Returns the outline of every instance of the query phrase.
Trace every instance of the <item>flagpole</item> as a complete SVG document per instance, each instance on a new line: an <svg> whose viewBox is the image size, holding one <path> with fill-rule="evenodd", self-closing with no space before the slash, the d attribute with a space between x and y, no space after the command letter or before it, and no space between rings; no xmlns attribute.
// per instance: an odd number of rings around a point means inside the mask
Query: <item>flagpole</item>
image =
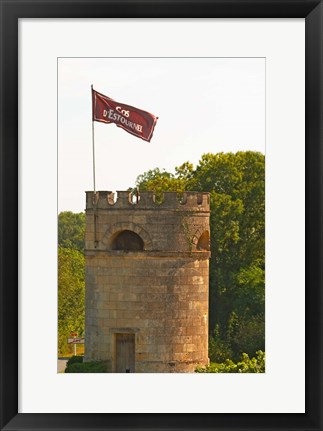
<svg viewBox="0 0 323 431"><path fill-rule="evenodd" d="M93 196L93 200L94 214L93 212L94 220L94 248L98 247L97 246L97 213L96 208L97 198L96 194L95 173L95 155L94 134L94 116L93 95L93 84L91 84L91 90L92 110L92 142L93 162L93 187L94 191Z"/></svg>
<svg viewBox="0 0 323 431"><path fill-rule="evenodd" d="M93 83L91 86L92 110L92 143L93 161L93 182L94 196L96 193L95 174L95 154L94 135L94 115L93 108L94 110L93 101Z"/></svg>

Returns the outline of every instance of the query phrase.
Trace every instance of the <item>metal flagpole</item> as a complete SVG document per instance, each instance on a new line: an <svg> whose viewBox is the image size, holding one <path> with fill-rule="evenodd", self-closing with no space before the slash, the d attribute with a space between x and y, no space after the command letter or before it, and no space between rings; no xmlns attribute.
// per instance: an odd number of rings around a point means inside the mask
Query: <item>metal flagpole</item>
<svg viewBox="0 0 323 431"><path fill-rule="evenodd" d="M95 155L94 134L94 110L95 106L93 106L93 84L91 84L91 88L92 106L92 139L93 159L93 187L94 191L93 196L93 200L94 214L93 212L94 220L94 248L98 247L97 246L97 220L96 201L97 203L95 176Z"/></svg>
<svg viewBox="0 0 323 431"><path fill-rule="evenodd" d="M94 196L96 193L95 174L95 155L94 136L94 117L93 108L94 110L93 101L93 83L91 86L91 91L92 109L92 140L93 158L93 180Z"/></svg>

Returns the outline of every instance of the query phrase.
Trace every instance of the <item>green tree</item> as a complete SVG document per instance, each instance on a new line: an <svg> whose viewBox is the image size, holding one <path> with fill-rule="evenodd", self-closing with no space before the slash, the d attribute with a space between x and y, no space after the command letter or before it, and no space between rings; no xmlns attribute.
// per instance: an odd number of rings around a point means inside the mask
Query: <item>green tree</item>
<svg viewBox="0 0 323 431"><path fill-rule="evenodd" d="M187 162L179 167L175 167L175 174L170 173L164 170L157 168L150 170L143 174L137 177L136 184L135 188L131 189L134 193L137 190L145 191L146 190L153 190L155 193L155 200L157 203L161 203L163 199L163 191L175 191L180 192L188 190L187 185L188 184L193 172L193 165Z"/></svg>
<svg viewBox="0 0 323 431"><path fill-rule="evenodd" d="M81 251L84 249L85 235L85 213L74 213L70 211L66 211L60 213L58 217L58 242L59 246L67 248L73 248Z"/></svg>
<svg viewBox="0 0 323 431"><path fill-rule="evenodd" d="M60 355L67 353L67 339L70 333L76 331L81 338L84 334L85 303L85 263L83 253L75 249L59 247L58 250L58 350Z"/></svg>
<svg viewBox="0 0 323 431"><path fill-rule="evenodd" d="M157 193L161 193L164 191L176 191L180 192L188 189L188 184L189 184L193 174L193 164L187 162L178 167L175 168L175 174L170 173L164 170L157 168L150 170L143 174L138 176L136 182L136 187L134 188L139 188L141 190L152 190Z"/></svg>

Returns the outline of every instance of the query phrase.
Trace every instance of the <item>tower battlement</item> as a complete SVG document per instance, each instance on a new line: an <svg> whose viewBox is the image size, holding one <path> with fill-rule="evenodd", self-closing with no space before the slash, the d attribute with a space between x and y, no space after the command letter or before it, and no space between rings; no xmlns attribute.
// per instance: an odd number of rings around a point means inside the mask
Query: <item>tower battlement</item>
<svg viewBox="0 0 323 431"><path fill-rule="evenodd" d="M140 191L138 198L132 196L131 192L127 191L117 191L117 197L112 191L99 191L95 193L92 191L86 191L86 209L142 209L174 210L193 211L210 211L210 200L209 193L205 192L193 192L189 191L183 192L163 192L163 198L161 203L156 203L156 193L152 191Z"/></svg>

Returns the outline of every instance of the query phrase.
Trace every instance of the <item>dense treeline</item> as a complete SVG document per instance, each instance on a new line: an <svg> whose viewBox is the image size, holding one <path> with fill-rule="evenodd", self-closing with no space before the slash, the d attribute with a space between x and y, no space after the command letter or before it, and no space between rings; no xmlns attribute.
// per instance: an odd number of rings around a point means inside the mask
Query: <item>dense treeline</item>
<svg viewBox="0 0 323 431"><path fill-rule="evenodd" d="M67 344L67 340L71 332L77 332L80 337L84 336L84 329L85 307L84 303L85 289L85 261L83 252L84 248L85 218L85 213L75 214L71 212L61 212L58 218L58 355L64 355L68 353L72 353L72 346Z"/></svg>
<svg viewBox="0 0 323 431"><path fill-rule="evenodd" d="M243 352L252 357L260 350L265 350L265 179L265 158L261 153L248 151L235 153L204 154L195 169L191 163L187 162L176 168L174 174L157 168L139 175L134 189L156 191L157 199L162 200L162 191L210 191L211 205L210 227L211 239L210 282L210 360L220 363L228 359L239 361ZM74 214L69 211L59 214L59 340L61 353L66 335L72 331L84 332L84 259L83 254L85 222L84 213Z"/></svg>

